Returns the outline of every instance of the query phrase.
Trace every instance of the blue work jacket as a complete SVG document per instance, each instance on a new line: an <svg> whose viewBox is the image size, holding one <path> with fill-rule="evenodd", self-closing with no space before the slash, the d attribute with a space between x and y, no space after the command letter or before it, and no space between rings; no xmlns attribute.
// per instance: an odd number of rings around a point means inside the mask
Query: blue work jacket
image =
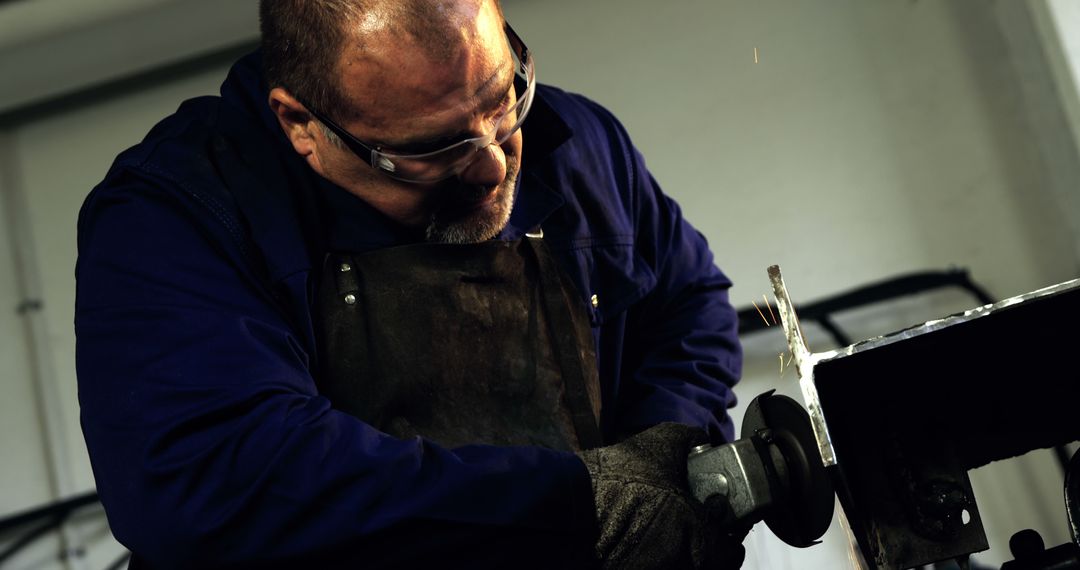
<svg viewBox="0 0 1080 570"><path fill-rule="evenodd" d="M295 153L270 111L257 53L237 61L217 97L193 98L153 128L142 142L122 153L86 201L79 216L76 313L77 365L82 425L101 499L116 537L134 552L137 566L189 567L285 564L315 560L408 562L395 529L411 529L408 544L427 544L446 561L469 557L472 566L504 566L509 551L541 565L555 550L591 549L596 526L589 474L575 454L533 447L470 446L448 450L423 439L395 440L337 409L316 389L316 361L322 357L313 337L313 294L328 241L345 239L353 249L399 245L418 238L318 176ZM601 429L609 442L667 420L701 427L716 441L729 440L734 432L727 413L741 366L735 314L727 299L729 280L718 270L704 238L684 221L677 204L663 194L622 127L607 110L582 97L543 85L523 129L523 164L510 223L497 239L514 240L538 225L591 312L602 392ZM349 230L323 231L341 222L344 211ZM328 202L337 215L319 222Z"/></svg>

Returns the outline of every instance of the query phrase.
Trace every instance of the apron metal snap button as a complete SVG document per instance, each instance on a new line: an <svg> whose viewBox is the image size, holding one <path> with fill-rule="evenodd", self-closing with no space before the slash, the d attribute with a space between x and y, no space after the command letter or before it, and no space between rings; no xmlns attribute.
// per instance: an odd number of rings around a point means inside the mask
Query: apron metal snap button
<svg viewBox="0 0 1080 570"><path fill-rule="evenodd" d="M344 298L346 304L351 305L355 304L356 302L356 298L354 294L347 294Z"/></svg>
<svg viewBox="0 0 1080 570"><path fill-rule="evenodd" d="M598 308L599 304L599 300L597 295L593 294L595 295L592 295L590 301L593 308Z"/></svg>
<svg viewBox="0 0 1080 570"><path fill-rule="evenodd" d="M351 270L352 269L350 264L346 263L342 263L340 266L340 271L343 272L347 272Z"/></svg>

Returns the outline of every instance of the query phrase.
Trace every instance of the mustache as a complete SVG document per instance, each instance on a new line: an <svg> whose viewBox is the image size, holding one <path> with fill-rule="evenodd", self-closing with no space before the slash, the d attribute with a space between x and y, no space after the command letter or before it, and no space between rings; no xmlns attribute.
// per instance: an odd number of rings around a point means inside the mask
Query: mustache
<svg viewBox="0 0 1080 570"><path fill-rule="evenodd" d="M484 198L492 192L498 192L498 187L491 188L480 186L463 184L458 182L451 185L443 190L444 203L454 204L455 203L469 203L478 201Z"/></svg>

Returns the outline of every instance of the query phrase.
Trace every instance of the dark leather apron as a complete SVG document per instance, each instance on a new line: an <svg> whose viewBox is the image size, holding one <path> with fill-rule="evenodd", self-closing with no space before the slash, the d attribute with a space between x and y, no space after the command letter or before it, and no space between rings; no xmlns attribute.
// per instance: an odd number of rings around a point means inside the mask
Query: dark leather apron
<svg viewBox="0 0 1080 570"><path fill-rule="evenodd" d="M450 448L467 444L536 445L569 452L601 445L598 423L600 397L593 340L585 307L540 236L531 236L515 242L492 241L476 244L417 244L357 254L331 254L326 257L317 302L321 371L317 386L334 407L351 414L389 435L401 438L422 436Z"/></svg>

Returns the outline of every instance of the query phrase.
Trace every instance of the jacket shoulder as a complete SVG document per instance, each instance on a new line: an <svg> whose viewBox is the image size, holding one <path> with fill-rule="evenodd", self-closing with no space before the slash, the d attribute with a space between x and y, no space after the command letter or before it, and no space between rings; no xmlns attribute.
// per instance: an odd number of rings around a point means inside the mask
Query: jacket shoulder
<svg viewBox="0 0 1080 570"><path fill-rule="evenodd" d="M220 98L207 96L184 101L176 112L157 123L140 142L119 154L104 178L87 196L79 215L80 245L84 231L98 219L107 206L119 200L153 203L185 216L215 233L223 230L238 247L246 249L246 238L234 200L221 176L214 149L217 139Z"/></svg>
<svg viewBox="0 0 1080 570"><path fill-rule="evenodd" d="M612 143L617 143L621 146L630 146L630 140L625 128L616 116L604 106L587 96L547 85L539 85L538 93L570 130L573 136L566 143L571 147L592 147L596 143L601 143L600 150L607 148Z"/></svg>

